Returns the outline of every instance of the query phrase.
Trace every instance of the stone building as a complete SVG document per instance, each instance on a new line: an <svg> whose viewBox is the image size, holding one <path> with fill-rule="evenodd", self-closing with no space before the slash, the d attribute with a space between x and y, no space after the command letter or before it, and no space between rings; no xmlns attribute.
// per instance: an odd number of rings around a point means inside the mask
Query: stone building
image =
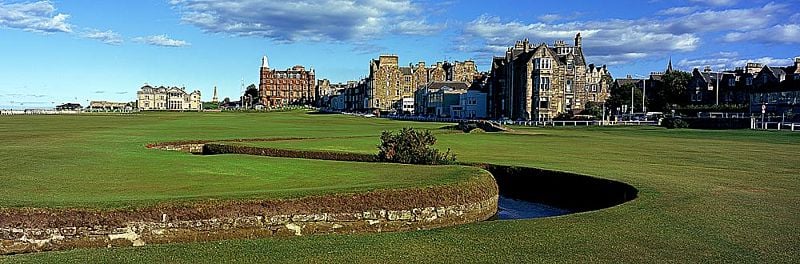
<svg viewBox="0 0 800 264"><path fill-rule="evenodd" d="M333 99L343 94L347 88L354 88L359 83L356 81L349 81L342 83L332 83L327 79L322 79L317 81L317 96L319 99L316 106L323 108L331 107ZM340 101L339 107L343 106L344 101ZM339 100L343 100L343 98Z"/></svg>
<svg viewBox="0 0 800 264"><path fill-rule="evenodd" d="M276 70L269 67L268 59L266 55L262 59L260 71L259 94L261 98L261 103L268 107L281 107L289 105L309 105L316 104L318 99L316 90L317 84L315 76L315 72L313 68L308 71L303 66L297 65L291 68L284 70Z"/></svg>
<svg viewBox="0 0 800 264"><path fill-rule="evenodd" d="M381 55L379 58L370 62L370 74L367 81L368 85L366 93L367 101L365 105L365 110L376 111L401 111L405 112L412 107L407 104L414 101L415 92L433 82L455 81L471 83L475 77L479 75L474 61L454 62L437 62L433 67L427 67L424 61L419 62L415 65L410 63L407 67L400 67L398 55Z"/></svg>
<svg viewBox="0 0 800 264"><path fill-rule="evenodd" d="M794 59L794 65L782 67L773 67L765 65L753 75L751 83L753 87L749 95L750 103L750 111L755 113L759 112L762 106L766 108L765 112L777 115L788 113L796 113L800 112L800 57Z"/></svg>
<svg viewBox="0 0 800 264"><path fill-rule="evenodd" d="M176 111L195 110L201 110L202 106L201 99L201 92L197 90L187 94L185 87L165 87L163 86L155 87L145 84L137 93L137 108L141 110L172 110Z"/></svg>
<svg viewBox="0 0 800 264"><path fill-rule="evenodd" d="M556 41L552 47L545 44L533 45L527 39L516 42L514 46L508 49L504 57L497 57L493 59L489 85L489 114L495 118L510 118L516 120L537 120L552 119L563 113L574 113L584 109L587 102L601 103L609 96L610 84L605 76L610 76L606 67L586 63L582 46L582 39L579 32L575 38L575 45L569 45L563 41Z"/></svg>

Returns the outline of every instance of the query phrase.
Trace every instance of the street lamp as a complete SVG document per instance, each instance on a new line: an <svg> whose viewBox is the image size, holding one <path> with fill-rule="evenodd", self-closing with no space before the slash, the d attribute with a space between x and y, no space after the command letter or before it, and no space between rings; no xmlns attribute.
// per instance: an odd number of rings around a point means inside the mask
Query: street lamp
<svg viewBox="0 0 800 264"><path fill-rule="evenodd" d="M720 91L719 81L721 72L718 71L716 74L716 85L715 89L716 95L716 103L715 105L719 106L719 89Z"/></svg>
<svg viewBox="0 0 800 264"><path fill-rule="evenodd" d="M634 75L637 77L641 77L643 81L643 85L642 100L642 112L646 114L647 112L645 103L647 82L646 82L649 77L640 75Z"/></svg>

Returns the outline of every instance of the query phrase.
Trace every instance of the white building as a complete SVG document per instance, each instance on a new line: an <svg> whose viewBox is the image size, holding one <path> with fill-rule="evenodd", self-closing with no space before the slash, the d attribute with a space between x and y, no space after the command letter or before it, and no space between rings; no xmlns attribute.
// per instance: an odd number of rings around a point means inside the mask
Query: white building
<svg viewBox="0 0 800 264"><path fill-rule="evenodd" d="M201 96L201 92L196 90L190 93L186 92L185 88L158 86L160 87L153 87L146 84L137 93L137 108L141 110L161 110L182 111L189 110L198 111L202 109Z"/></svg>
<svg viewBox="0 0 800 264"><path fill-rule="evenodd" d="M470 90L459 95L459 105L451 105L450 111L450 115L452 118L469 119L481 119L487 117L487 94L476 90Z"/></svg>
<svg viewBox="0 0 800 264"><path fill-rule="evenodd" d="M400 114L409 114L413 115L415 111L415 99L412 97L403 97L400 103L401 108L398 110L400 110Z"/></svg>

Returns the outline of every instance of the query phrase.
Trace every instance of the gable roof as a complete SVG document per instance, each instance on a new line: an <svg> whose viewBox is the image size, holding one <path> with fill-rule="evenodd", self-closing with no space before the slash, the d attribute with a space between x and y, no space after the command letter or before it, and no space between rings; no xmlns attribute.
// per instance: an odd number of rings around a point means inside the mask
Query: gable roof
<svg viewBox="0 0 800 264"><path fill-rule="evenodd" d="M470 84L465 82L447 81L443 81L445 82L432 82L428 85L428 89L440 89L446 86L455 90L466 90L469 88Z"/></svg>

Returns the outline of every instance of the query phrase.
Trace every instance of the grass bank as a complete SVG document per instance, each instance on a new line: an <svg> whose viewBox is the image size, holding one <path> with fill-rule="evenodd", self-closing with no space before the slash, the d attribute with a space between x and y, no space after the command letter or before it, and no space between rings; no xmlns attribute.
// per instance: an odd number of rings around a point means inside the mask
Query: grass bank
<svg viewBox="0 0 800 264"><path fill-rule="evenodd" d="M385 234L304 237L288 239L269 239L163 245L138 248L84 250L26 255L0 258L0 262L17 263L110 262L129 263L156 262L197 263L241 262L373 263L378 262L547 262L611 262L664 263L725 262L796 263L800 258L800 177L800 134L744 131L669 130L658 128L578 128L538 129L516 128L515 134L440 134L437 146L453 148L460 160L535 167L581 173L630 183L639 190L639 198L623 205L598 211L543 219L487 222L427 231ZM133 125L121 130L106 122L123 122L115 117L98 117L103 123L89 129L95 139L116 139L122 148L128 141L143 142L206 138L260 138L276 136L318 137L376 135L378 131L408 126L436 129L443 124L397 122L378 119L364 119L333 115L320 117L296 113L192 115L184 114L130 116ZM378 137L294 142L263 142L268 146L302 149L316 149L373 153ZM53 151L66 144L63 136L41 145L42 151ZM2 134L15 133L24 128L11 127L8 119L0 119ZM46 117L20 117L16 124L20 126ZM140 129L149 127L159 128L147 133ZM10 161L19 166L24 163L18 159ZM63 127L52 126L53 134Z"/></svg>

